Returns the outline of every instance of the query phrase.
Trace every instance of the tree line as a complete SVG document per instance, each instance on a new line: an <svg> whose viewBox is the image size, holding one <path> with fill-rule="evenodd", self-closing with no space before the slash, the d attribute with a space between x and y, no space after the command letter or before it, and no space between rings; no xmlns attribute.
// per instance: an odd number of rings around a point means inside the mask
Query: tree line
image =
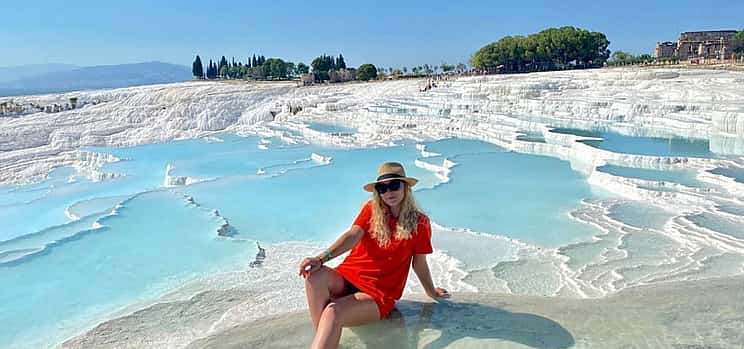
<svg viewBox="0 0 744 349"><path fill-rule="evenodd" d="M309 73L311 68L316 81L322 81L329 80L329 72L347 70L357 73L356 69L347 67L345 60L342 54L335 56L323 54L314 59L309 66L301 62L296 64L277 58L266 58L262 55L249 57L245 62L236 62L234 58L229 62L224 55L218 62L209 61L205 71L203 63L199 55L196 56L192 65L192 72L194 77L200 79L284 79ZM356 79L363 80L377 79L377 68L370 64L363 64L360 68Z"/></svg>
<svg viewBox="0 0 744 349"><path fill-rule="evenodd" d="M648 64L656 62L658 60L656 58L649 54L634 55L623 51L616 51L612 53L611 58L607 62L608 66L621 66L643 64ZM679 61L678 58L670 58L665 59L663 60L673 62L675 63Z"/></svg>
<svg viewBox="0 0 744 349"><path fill-rule="evenodd" d="M471 65L476 69L492 72L530 72L582 68L602 67L611 54L608 48L610 42L602 32L591 32L587 30L568 26L559 28L550 28L537 33L526 36L506 36L495 42L484 46L475 53L471 60Z"/></svg>
<svg viewBox="0 0 744 349"><path fill-rule="evenodd" d="M270 58L266 59L263 55L255 55L248 57L245 63L241 62L236 62L234 57L229 62L224 55L218 62L209 61L205 71L204 66L199 55L197 55L192 65L192 73L194 77L201 79L285 79L289 77L309 73L309 67L303 63L296 63L285 61L279 58Z"/></svg>
<svg viewBox="0 0 744 349"><path fill-rule="evenodd" d="M466 72L467 66L461 62L456 65L444 63L440 65L433 65L425 64L408 69L407 67L397 68L379 68L372 64L363 64L357 69L347 66L345 59L342 54L335 56L323 54L313 59L310 66L300 63L296 63L285 61L279 58L266 58L262 55L255 55L247 58L245 63L236 61L234 57L229 62L224 55L216 62L210 59L205 68L200 56L197 54L192 64L192 75L198 79L262 79L274 80L295 77L312 72L316 81L323 81L330 80L330 75L333 70L337 72L345 70L358 80L371 80L390 75L398 77L403 76L408 76L412 77L452 72Z"/></svg>

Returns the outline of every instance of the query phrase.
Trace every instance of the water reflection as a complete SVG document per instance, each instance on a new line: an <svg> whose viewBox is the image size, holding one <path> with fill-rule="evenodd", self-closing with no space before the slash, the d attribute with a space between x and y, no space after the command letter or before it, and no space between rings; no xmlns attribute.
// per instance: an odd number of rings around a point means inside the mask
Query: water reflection
<svg viewBox="0 0 744 349"><path fill-rule="evenodd" d="M487 305L472 303L457 303L444 300L437 303L431 303L403 300L396 304L397 309L385 320L370 325L349 329L356 335L363 346L370 348L445 348L464 338L483 340L494 340L517 343L534 348L567 348L573 346L575 342L571 333L558 323L545 317L527 313L516 313ZM353 345L357 343L344 343Z"/></svg>

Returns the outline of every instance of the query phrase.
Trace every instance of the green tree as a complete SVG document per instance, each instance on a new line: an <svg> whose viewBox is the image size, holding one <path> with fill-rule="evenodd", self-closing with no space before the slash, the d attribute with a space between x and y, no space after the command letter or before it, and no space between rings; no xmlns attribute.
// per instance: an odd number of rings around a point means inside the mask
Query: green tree
<svg viewBox="0 0 744 349"><path fill-rule="evenodd" d="M217 63L215 62L216 63L212 63L211 71L211 75L208 77L211 79L216 79L218 76L219 75ZM210 61L211 63L211 60Z"/></svg>
<svg viewBox="0 0 744 349"><path fill-rule="evenodd" d="M309 73L309 67L303 63L301 62L297 64L296 70L298 74L305 74Z"/></svg>
<svg viewBox="0 0 744 349"><path fill-rule="evenodd" d="M357 70L357 79L365 81L371 80L377 78L377 69L374 65L370 64L362 64Z"/></svg>
<svg viewBox="0 0 744 349"><path fill-rule="evenodd" d="M240 67L237 65L232 65L228 67L228 77L232 79L242 78L240 77L242 77L240 73Z"/></svg>
<svg viewBox="0 0 744 349"><path fill-rule="evenodd" d="M192 65L192 73L194 77L198 79L202 79L204 78L203 65L199 55L196 55L196 57Z"/></svg>
<svg viewBox="0 0 744 349"><path fill-rule="evenodd" d="M449 65L445 63L442 63L441 68L442 71L446 73L451 71L455 69L455 66L453 65Z"/></svg>
<svg viewBox="0 0 744 349"><path fill-rule="evenodd" d="M339 54L339 55L336 62L336 69L346 69L347 67L343 56L341 55L343 54Z"/></svg>
<svg viewBox="0 0 744 349"><path fill-rule="evenodd" d="M326 55L322 55L315 58L311 63L312 68L317 80L321 81L328 80L328 70L335 69L336 63L334 57Z"/></svg>
<svg viewBox="0 0 744 349"><path fill-rule="evenodd" d="M506 36L495 42L484 46L476 52L471 60L471 64L474 68L492 71L516 72L537 71L574 68L601 67L609 57L608 41L603 33L589 31L572 27L563 27L561 28L550 28L528 36Z"/></svg>
<svg viewBox="0 0 744 349"><path fill-rule="evenodd" d="M735 39L739 41L739 45L738 47L734 47L734 52L738 53L739 54L744 54L744 30L740 30L742 31L738 31L734 36L734 40Z"/></svg>
<svg viewBox="0 0 744 349"><path fill-rule="evenodd" d="M634 62L635 58L632 54L621 51L617 51L613 52L609 61L608 64L613 65L624 65L631 64Z"/></svg>
<svg viewBox="0 0 744 349"><path fill-rule="evenodd" d="M643 54L639 56L638 57L638 63L650 63L654 61L654 59L652 55L648 54Z"/></svg>
<svg viewBox="0 0 744 349"><path fill-rule="evenodd" d="M263 65L259 65L257 66L252 68L251 71L251 76L257 79L264 79L267 77L268 73L267 69Z"/></svg>
<svg viewBox="0 0 744 349"><path fill-rule="evenodd" d="M283 79L287 77L287 67L286 63L282 60L277 58L269 58L263 62L262 66L264 69L264 75L268 78L279 79Z"/></svg>
<svg viewBox="0 0 744 349"><path fill-rule="evenodd" d="M631 54L623 51L616 51L612 53L611 58L607 61L608 65L615 66L621 66L637 64L645 64L654 62L655 58L649 54L644 54L637 56Z"/></svg>
<svg viewBox="0 0 744 349"><path fill-rule="evenodd" d="M228 70L228 64L226 59L225 56L222 56L219 62L218 69L218 75L222 78L226 78L227 76Z"/></svg>
<svg viewBox="0 0 744 349"><path fill-rule="evenodd" d="M297 75L295 63L291 62L285 62L287 76L295 76Z"/></svg>
<svg viewBox="0 0 744 349"><path fill-rule="evenodd" d="M324 55L315 58L311 63L312 68L314 73L319 72L327 72L327 71L335 68L336 64L334 58L330 56Z"/></svg>

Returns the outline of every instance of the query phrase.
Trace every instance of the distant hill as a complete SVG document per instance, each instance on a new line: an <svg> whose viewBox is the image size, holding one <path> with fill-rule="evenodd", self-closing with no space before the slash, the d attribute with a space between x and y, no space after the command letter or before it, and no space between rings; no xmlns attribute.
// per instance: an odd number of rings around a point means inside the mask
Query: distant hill
<svg viewBox="0 0 744 349"><path fill-rule="evenodd" d="M0 67L0 83L8 82L23 79L48 73L66 71L77 69L82 67L68 64L54 63L50 63L48 64L35 64L10 67Z"/></svg>
<svg viewBox="0 0 744 349"><path fill-rule="evenodd" d="M192 79L190 67L160 62L146 62L133 64L109 65L86 67L63 71L54 71L10 81L0 81L0 96L6 96L47 93L64 92L88 89L115 88L143 85L184 81Z"/></svg>

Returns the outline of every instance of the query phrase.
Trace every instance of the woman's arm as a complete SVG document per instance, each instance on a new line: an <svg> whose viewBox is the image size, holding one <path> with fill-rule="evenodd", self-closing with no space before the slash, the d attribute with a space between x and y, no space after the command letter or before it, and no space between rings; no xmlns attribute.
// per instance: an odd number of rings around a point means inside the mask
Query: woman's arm
<svg viewBox="0 0 744 349"><path fill-rule="evenodd" d="M354 225L345 232L326 250L329 254L323 253L315 257L307 257L301 262L299 274L304 277L313 272L318 271L323 264L331 259L344 253L354 247L361 239L364 233L363 229L358 226Z"/></svg>
<svg viewBox="0 0 744 349"><path fill-rule="evenodd" d="M413 261L413 268L427 295L433 298L441 297L446 298L451 295L443 288L434 287L430 272L426 258L427 254L414 254Z"/></svg>

